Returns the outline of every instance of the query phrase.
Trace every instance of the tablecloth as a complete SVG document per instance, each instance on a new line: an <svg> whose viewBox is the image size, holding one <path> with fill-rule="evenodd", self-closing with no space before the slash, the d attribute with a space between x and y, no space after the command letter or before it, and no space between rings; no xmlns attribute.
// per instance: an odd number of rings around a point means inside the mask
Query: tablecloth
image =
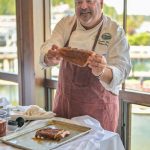
<svg viewBox="0 0 150 150"><path fill-rule="evenodd" d="M120 137L119 134L112 132L104 130L101 126L99 122L95 119L89 116L79 116L81 117L77 117L70 119L77 123L81 124L85 126L91 127L92 129L89 133L72 141L57 148L54 149L56 150L125 150L124 146L123 145ZM27 127L37 124L44 120L42 120L38 121L34 121L30 123Z"/></svg>

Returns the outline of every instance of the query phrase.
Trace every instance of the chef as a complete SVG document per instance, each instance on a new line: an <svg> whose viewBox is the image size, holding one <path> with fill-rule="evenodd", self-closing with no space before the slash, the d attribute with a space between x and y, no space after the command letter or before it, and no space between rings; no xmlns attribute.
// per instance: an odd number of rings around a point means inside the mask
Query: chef
<svg viewBox="0 0 150 150"><path fill-rule="evenodd" d="M61 19L56 26L50 38L42 45L41 50L40 61L41 65L45 68L60 64L60 69L57 90L54 101L53 110L58 116L66 118L71 118L76 116L87 115L91 116L98 120L104 129L112 131L116 131L118 123L119 109L119 103L118 96L121 83L128 77L131 67L129 52L129 45L127 40L123 29L114 21L103 13L103 0L74 0L75 4L75 16L68 16ZM80 67L67 61L60 56L58 49L62 47L71 47L81 49L89 50L93 51L93 55L90 56L87 61L87 65L84 67Z"/></svg>

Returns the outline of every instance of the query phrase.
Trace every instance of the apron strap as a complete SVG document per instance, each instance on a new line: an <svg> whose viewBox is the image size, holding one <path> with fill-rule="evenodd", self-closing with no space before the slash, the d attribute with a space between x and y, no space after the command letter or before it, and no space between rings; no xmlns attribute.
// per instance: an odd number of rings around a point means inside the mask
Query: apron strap
<svg viewBox="0 0 150 150"><path fill-rule="evenodd" d="M100 34L102 29L103 23L103 14L102 14L100 19L100 23L102 20L102 23L99 29L95 38L94 43L92 47L92 51L95 51L95 48ZM69 43L69 42L72 32L76 30L77 24L77 20L76 20L73 26L68 39L65 45L65 47L67 47Z"/></svg>
<svg viewBox="0 0 150 150"><path fill-rule="evenodd" d="M65 45L65 47L68 47L70 39L72 32L76 30L77 24L77 20L76 20L72 28L68 39Z"/></svg>
<svg viewBox="0 0 150 150"><path fill-rule="evenodd" d="M95 48L99 37L103 26L103 14L102 14L100 19L100 23L102 20L102 23L99 29L95 38L94 43L92 47L92 51L95 51Z"/></svg>

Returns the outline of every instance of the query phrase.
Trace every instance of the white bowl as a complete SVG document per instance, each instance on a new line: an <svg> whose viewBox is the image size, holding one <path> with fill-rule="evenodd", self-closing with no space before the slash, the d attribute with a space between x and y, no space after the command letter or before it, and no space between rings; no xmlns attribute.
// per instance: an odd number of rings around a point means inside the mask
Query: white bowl
<svg viewBox="0 0 150 150"><path fill-rule="evenodd" d="M0 109L0 118L6 118L7 116L7 111L6 111L2 109Z"/></svg>

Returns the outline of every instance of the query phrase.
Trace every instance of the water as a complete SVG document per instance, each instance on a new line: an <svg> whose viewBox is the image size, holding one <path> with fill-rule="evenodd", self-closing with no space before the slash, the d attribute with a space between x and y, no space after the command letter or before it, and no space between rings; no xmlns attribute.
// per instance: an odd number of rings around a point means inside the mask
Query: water
<svg viewBox="0 0 150 150"><path fill-rule="evenodd" d="M131 132L132 130L131 135L131 150L150 150L150 114L132 114L132 125Z"/></svg>

